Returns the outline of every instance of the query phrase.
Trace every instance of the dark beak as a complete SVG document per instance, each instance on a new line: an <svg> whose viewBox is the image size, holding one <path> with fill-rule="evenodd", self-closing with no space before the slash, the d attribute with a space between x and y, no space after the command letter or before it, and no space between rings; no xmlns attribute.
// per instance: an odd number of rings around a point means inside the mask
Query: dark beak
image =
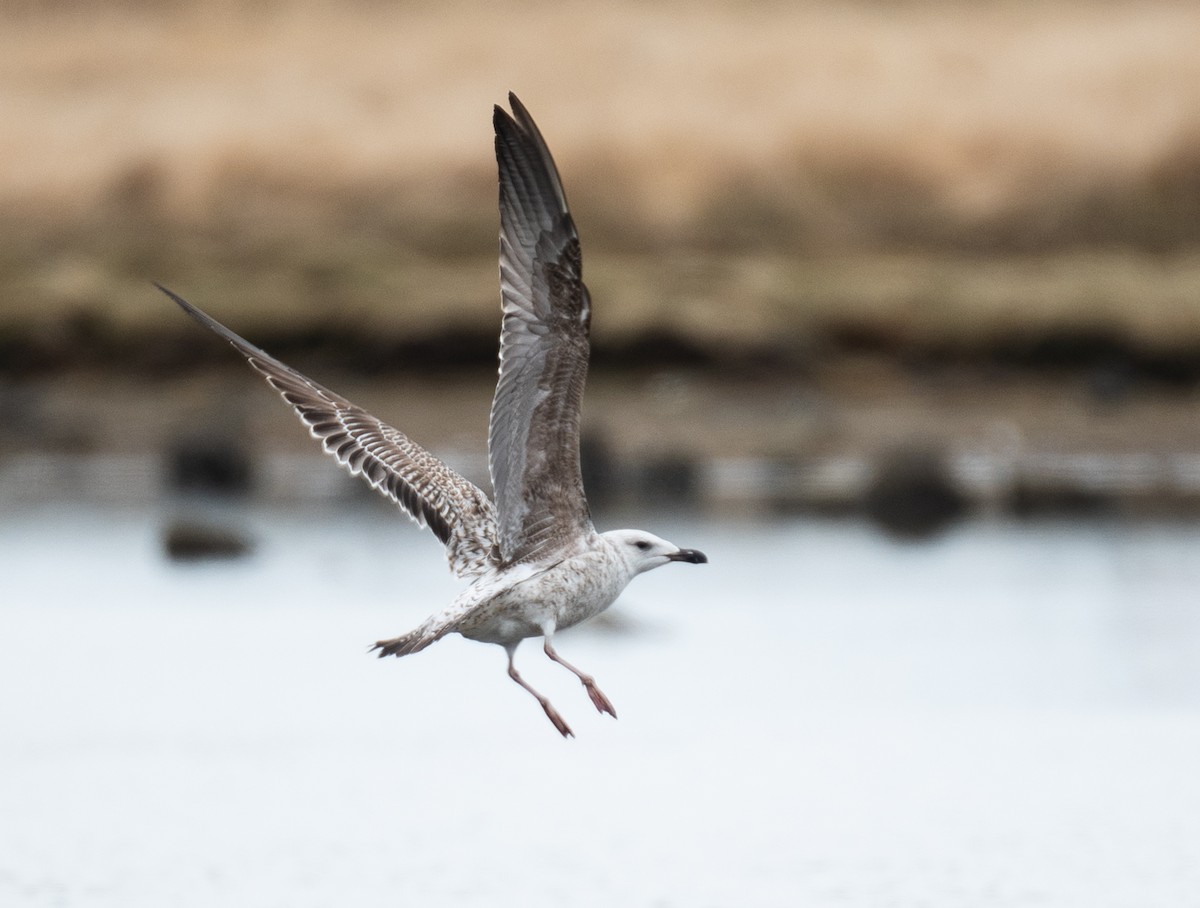
<svg viewBox="0 0 1200 908"><path fill-rule="evenodd" d="M707 555L695 549L681 549L668 557L673 561L686 562L696 564L708 563Z"/></svg>

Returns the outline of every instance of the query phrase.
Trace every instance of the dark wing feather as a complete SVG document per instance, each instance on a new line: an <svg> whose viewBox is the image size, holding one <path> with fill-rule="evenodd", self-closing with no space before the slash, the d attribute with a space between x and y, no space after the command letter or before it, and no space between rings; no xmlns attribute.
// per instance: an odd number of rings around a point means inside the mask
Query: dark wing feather
<svg viewBox="0 0 1200 908"><path fill-rule="evenodd" d="M495 508L484 492L399 431L265 353L166 288L158 286L189 315L231 343L295 411L316 439L353 475L361 476L369 485L399 505L417 524L429 527L445 545L452 571L462 577L476 577L497 564Z"/></svg>
<svg viewBox="0 0 1200 908"><path fill-rule="evenodd" d="M540 132L518 98L509 94L513 116L496 106L493 118L500 191L500 272L503 314L499 378L491 414L489 438L490 466L498 514L500 551L506 563L547 556L594 532L583 489L579 461L580 410L589 353L590 299L581 278L581 249L557 170Z"/></svg>

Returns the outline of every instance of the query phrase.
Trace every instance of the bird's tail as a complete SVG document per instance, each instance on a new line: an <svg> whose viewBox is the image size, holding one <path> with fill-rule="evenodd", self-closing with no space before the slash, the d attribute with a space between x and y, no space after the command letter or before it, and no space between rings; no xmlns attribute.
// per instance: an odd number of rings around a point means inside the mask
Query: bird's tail
<svg viewBox="0 0 1200 908"><path fill-rule="evenodd" d="M378 657L393 656L401 657L420 651L438 640L451 630L449 626L436 623L432 621L427 621L411 632L392 639L379 641L372 646L369 652L378 651Z"/></svg>

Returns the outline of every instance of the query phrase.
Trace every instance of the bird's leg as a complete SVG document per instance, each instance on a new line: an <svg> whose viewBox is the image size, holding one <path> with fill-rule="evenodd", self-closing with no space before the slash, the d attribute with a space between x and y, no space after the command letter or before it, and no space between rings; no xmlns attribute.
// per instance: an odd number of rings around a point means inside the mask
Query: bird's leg
<svg viewBox="0 0 1200 908"><path fill-rule="evenodd" d="M584 673L560 657L553 647L549 635L544 639L544 650L547 656L552 660L563 666L573 673L580 679L593 703L601 713L607 713L616 719L617 715L611 702L596 685L593 677Z"/></svg>
<svg viewBox="0 0 1200 908"><path fill-rule="evenodd" d="M547 716L561 734L565 737L570 737L574 734L548 699L531 687L520 675L515 668L513 659L516 647L506 648L508 655L508 673L511 678L537 699Z"/></svg>

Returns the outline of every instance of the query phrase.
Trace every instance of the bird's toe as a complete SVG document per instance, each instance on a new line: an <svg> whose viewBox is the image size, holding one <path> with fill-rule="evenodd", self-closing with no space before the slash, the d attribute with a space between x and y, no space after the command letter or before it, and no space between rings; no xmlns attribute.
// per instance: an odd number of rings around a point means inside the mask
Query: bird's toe
<svg viewBox="0 0 1200 908"><path fill-rule="evenodd" d="M606 695L593 684L585 686L591 700L599 712L611 715L614 719L618 717L613 705Z"/></svg>

